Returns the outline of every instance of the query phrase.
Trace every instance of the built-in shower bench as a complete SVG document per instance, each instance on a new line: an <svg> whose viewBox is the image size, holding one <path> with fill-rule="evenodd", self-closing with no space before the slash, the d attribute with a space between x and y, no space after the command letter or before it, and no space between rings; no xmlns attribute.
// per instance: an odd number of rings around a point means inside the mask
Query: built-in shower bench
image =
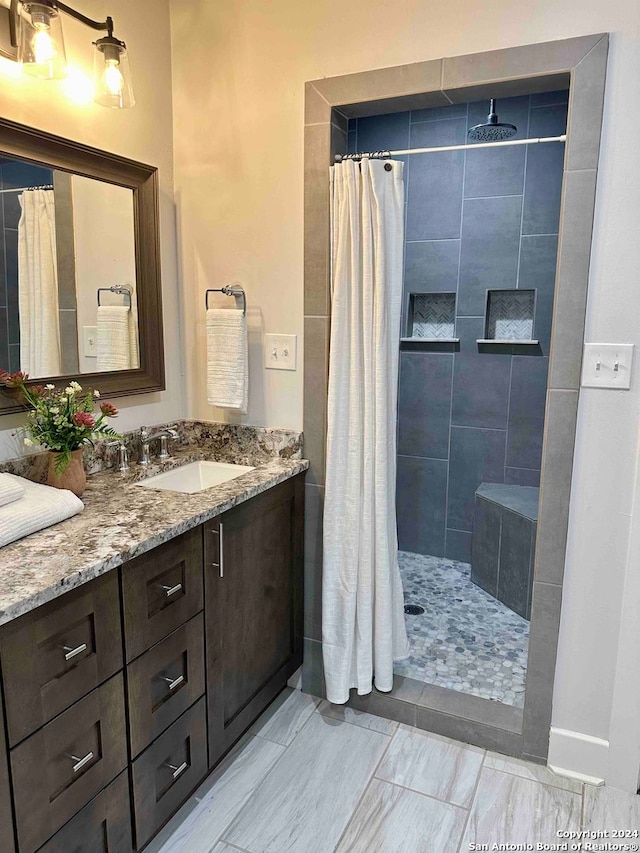
<svg viewBox="0 0 640 853"><path fill-rule="evenodd" d="M539 488L535 487L501 484L481 483L475 494L474 523L472 541L472 559L471 580L495 598L526 619L530 619L535 547L537 527Z"/></svg>

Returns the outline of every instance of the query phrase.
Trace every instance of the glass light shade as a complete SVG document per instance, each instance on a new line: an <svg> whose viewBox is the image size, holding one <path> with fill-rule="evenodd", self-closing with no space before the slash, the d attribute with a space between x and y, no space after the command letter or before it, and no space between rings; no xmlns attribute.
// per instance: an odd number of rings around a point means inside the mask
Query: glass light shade
<svg viewBox="0 0 640 853"><path fill-rule="evenodd" d="M18 53L18 60L22 65L24 71L30 75L44 79L61 79L67 76L66 54L61 19L58 9L43 3L25 3L20 18Z"/></svg>
<svg viewBox="0 0 640 853"><path fill-rule="evenodd" d="M119 109L133 107L135 102L131 81L131 76L126 48L125 44L112 37L106 37L95 42L96 49L94 59L94 84L95 88L94 101L102 106Z"/></svg>

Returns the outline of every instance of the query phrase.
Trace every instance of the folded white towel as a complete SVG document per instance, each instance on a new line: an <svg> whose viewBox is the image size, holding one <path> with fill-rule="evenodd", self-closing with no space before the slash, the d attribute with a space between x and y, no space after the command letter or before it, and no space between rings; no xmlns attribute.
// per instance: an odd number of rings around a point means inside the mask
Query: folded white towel
<svg viewBox="0 0 640 853"><path fill-rule="evenodd" d="M246 316L243 310L235 309L208 309L206 315L207 337L207 398L210 405L237 410L246 414L248 403L248 346Z"/></svg>
<svg viewBox="0 0 640 853"><path fill-rule="evenodd" d="M16 482L14 477L8 474L0 473L0 507L10 504L22 497L25 492L24 486L20 482Z"/></svg>
<svg viewBox="0 0 640 853"><path fill-rule="evenodd" d="M98 306L97 313L97 372L134 369L139 367L137 324L132 310L127 306L105 306Z"/></svg>
<svg viewBox="0 0 640 853"><path fill-rule="evenodd" d="M6 474L14 483L24 488L24 495L20 499L0 508L0 547L65 520L83 511L84 505L72 492L34 483L25 479Z"/></svg>

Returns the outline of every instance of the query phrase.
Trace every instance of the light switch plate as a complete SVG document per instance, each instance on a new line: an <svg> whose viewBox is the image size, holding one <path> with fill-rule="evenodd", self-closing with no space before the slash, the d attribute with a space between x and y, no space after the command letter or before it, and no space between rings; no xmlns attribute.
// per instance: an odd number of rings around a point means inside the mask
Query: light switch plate
<svg viewBox="0 0 640 853"><path fill-rule="evenodd" d="M581 386L608 389L629 389L631 381L631 372L634 344L611 344L587 343L584 350Z"/></svg>
<svg viewBox="0 0 640 853"><path fill-rule="evenodd" d="M97 358L97 327L91 326L83 326L83 356L89 358Z"/></svg>
<svg viewBox="0 0 640 853"><path fill-rule="evenodd" d="M265 334L265 367L269 369L296 371L297 367L297 335L289 335Z"/></svg>

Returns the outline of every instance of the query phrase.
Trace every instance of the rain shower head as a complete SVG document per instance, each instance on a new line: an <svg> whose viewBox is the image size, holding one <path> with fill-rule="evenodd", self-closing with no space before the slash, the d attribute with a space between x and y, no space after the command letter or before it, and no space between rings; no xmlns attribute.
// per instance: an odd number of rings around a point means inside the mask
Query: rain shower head
<svg viewBox="0 0 640 853"><path fill-rule="evenodd" d="M484 142L493 142L502 141L511 138L517 131L517 127L511 124L504 123L500 123L495 112L495 99L491 99L490 104L490 112L485 123L476 125L468 131L468 139Z"/></svg>

